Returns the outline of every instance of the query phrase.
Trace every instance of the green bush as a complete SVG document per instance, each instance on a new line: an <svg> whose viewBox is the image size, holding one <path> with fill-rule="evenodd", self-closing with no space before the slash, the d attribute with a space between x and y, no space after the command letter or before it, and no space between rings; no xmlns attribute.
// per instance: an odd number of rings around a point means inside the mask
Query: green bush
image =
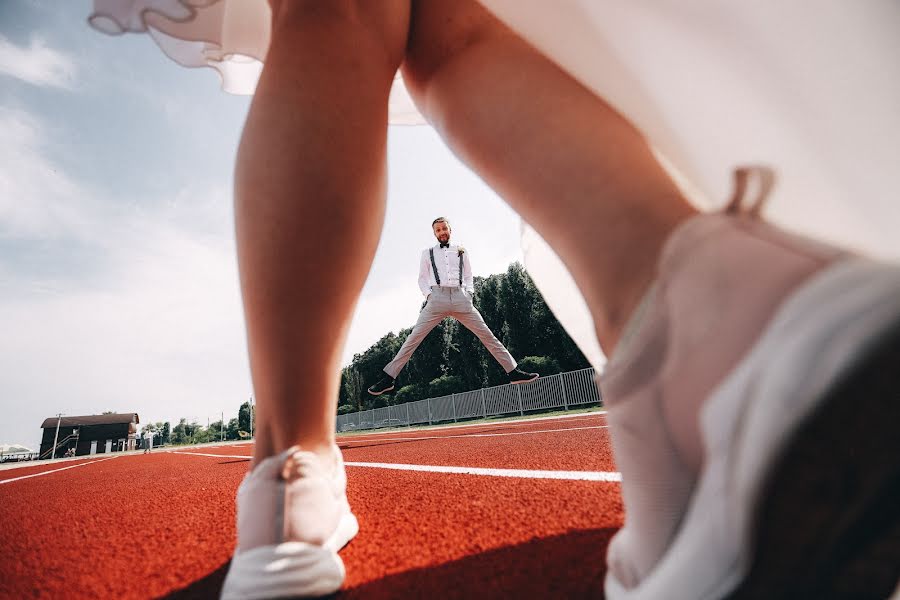
<svg viewBox="0 0 900 600"><path fill-rule="evenodd" d="M429 395L429 385L427 384L418 383L416 384L406 385L397 390L394 396L394 400L393 404L401 404L427 398Z"/></svg>
<svg viewBox="0 0 900 600"><path fill-rule="evenodd" d="M338 415L342 415L351 413L356 412L356 408L350 404L343 404L338 407L337 412Z"/></svg>
<svg viewBox="0 0 900 600"><path fill-rule="evenodd" d="M445 374L431 381L428 385L428 396L433 398L448 395L455 393L464 391L464 384L462 378L458 376L450 375Z"/></svg>
<svg viewBox="0 0 900 600"><path fill-rule="evenodd" d="M560 366L555 358L544 356L528 356L519 361L518 368L526 372L536 372L543 376L553 375L561 372Z"/></svg>

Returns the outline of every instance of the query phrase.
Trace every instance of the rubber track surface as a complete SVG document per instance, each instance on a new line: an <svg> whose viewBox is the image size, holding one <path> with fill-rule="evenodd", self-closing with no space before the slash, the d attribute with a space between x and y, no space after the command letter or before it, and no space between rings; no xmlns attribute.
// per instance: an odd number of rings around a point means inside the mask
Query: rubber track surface
<svg viewBox="0 0 900 600"><path fill-rule="evenodd" d="M19 481L1 481L84 462L67 461L0 472L0 549L3 559L0 582L1 598L217 598L234 546L235 492L248 467L251 447L245 444L122 456ZM361 534L341 552L349 574L339 598L602 598L606 545L623 520L619 483L517 478L395 470L350 466L348 497L361 523ZM463 427L340 436L339 441L348 462L393 463L510 469L613 471L604 415Z"/></svg>

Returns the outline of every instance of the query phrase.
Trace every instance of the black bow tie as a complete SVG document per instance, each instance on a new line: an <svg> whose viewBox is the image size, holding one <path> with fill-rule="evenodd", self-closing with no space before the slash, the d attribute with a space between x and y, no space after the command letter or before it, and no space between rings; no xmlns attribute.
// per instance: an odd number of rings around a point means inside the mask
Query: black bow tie
<svg viewBox="0 0 900 600"><path fill-rule="evenodd" d="M449 248L449 242L445 243L440 243L440 247L443 248Z"/></svg>

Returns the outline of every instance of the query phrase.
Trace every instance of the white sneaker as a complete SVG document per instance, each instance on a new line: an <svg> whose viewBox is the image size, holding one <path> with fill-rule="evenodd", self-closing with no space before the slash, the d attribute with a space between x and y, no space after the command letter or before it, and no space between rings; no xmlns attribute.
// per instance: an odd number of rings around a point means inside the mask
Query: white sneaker
<svg viewBox="0 0 900 600"><path fill-rule="evenodd" d="M888 559L900 564L900 542L880 546L878 560L860 554L866 529L893 528L900 522L900 499L896 499L900 459L900 436L893 427L900 416L900 370L889 366L896 361L900 320L900 267L873 261L780 230L757 219L755 212L697 216L676 229L664 248L655 285L637 312L599 381L606 406L617 466L621 472L626 523L609 544L606 594L608 599L716 599L735 592L744 596L774 598L770 589L782 590L780 597L817 597L844 564L836 557L853 553L866 566ZM844 501L815 494L839 473L851 473L863 483L843 489ZM790 515L779 538L766 528L776 519L769 509ZM799 478L806 478L806 489L786 490ZM848 411L863 423L850 432ZM809 435L809 426L820 427L818 435ZM778 566L766 557L782 555Z"/></svg>
<svg viewBox="0 0 900 600"><path fill-rule="evenodd" d="M227 600L294 597L318 597L336 592L344 581L345 569L337 552L358 533L358 523L347 502L345 469L339 448L334 447L334 465L323 465L318 456L295 446L275 456L262 460L244 479L237 492L237 547L224 583L221 597Z"/></svg>

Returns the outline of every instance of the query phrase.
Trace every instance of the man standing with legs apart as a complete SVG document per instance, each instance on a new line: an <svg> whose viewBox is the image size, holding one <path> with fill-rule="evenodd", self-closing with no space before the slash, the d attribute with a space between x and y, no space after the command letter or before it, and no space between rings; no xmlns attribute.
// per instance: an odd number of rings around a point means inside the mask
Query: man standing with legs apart
<svg viewBox="0 0 900 600"><path fill-rule="evenodd" d="M426 299L416 324L395 357L383 370L387 374L367 390L371 395L380 395L394 389L396 377L406 364L415 350L433 328L448 316L456 319L476 335L508 375L509 383L516 384L531 381L538 377L538 373L526 373L517 368L517 364L503 344L495 337L472 302L474 291L472 271L468 255L463 247L450 243L451 229L449 221L443 217L439 217L432 224L434 234L438 241L437 245L423 251L420 263L419 286Z"/></svg>

